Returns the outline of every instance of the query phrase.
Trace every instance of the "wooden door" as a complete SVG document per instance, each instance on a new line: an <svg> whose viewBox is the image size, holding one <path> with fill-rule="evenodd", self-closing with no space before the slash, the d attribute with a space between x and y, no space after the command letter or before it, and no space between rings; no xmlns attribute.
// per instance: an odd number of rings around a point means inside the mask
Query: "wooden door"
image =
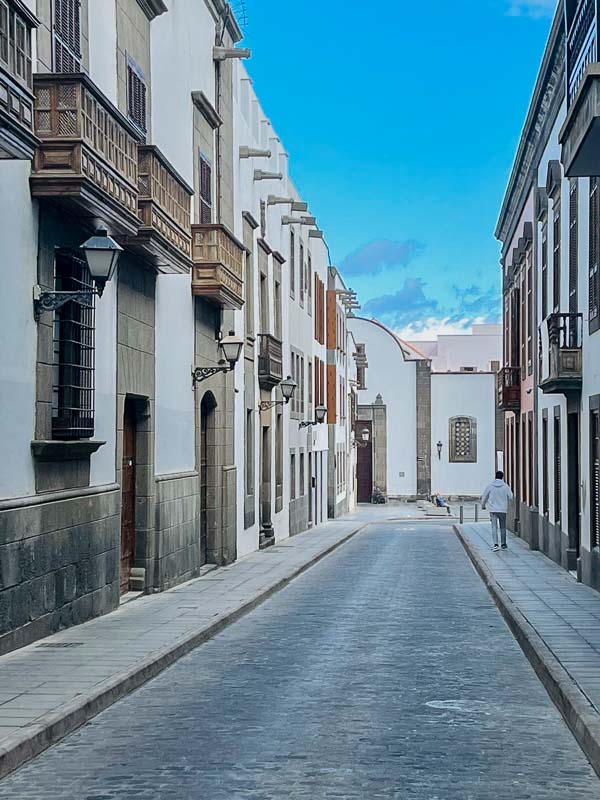
<svg viewBox="0 0 600 800"><path fill-rule="evenodd" d="M368 429L370 434L367 446L359 446L357 453L357 498L359 503L371 503L373 490L373 462L372 429L372 423L361 421L357 421L357 434L359 445L363 444L361 433L364 428Z"/></svg>
<svg viewBox="0 0 600 800"><path fill-rule="evenodd" d="M124 413L122 476L121 546L120 561L120 582L121 594L129 590L130 569L134 566L135 548L135 510L136 500L135 496L136 430L136 419L135 406L132 401L126 399Z"/></svg>
<svg viewBox="0 0 600 800"><path fill-rule="evenodd" d="M208 483L208 469L209 465L208 460L208 429L209 415L210 411L206 400L203 400L201 408L200 443L200 561L202 566L207 563L207 540L208 536L207 523Z"/></svg>
<svg viewBox="0 0 600 800"><path fill-rule="evenodd" d="M309 503L308 516L308 526L312 528L313 522L314 494L313 496L315 481L313 474L313 454L309 452L308 455L308 499Z"/></svg>

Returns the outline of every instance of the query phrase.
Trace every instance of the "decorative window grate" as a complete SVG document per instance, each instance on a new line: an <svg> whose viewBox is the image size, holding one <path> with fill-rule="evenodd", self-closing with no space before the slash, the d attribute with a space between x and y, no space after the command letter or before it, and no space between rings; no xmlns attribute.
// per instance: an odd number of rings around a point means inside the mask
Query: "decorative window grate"
<svg viewBox="0 0 600 800"><path fill-rule="evenodd" d="M570 178L569 199L569 311L575 314L578 310L577 284L578 282L578 178Z"/></svg>
<svg viewBox="0 0 600 800"><path fill-rule="evenodd" d="M449 441L450 462L457 463L475 463L477 460L477 423L474 417L454 417L449 420Z"/></svg>
<svg viewBox="0 0 600 800"><path fill-rule="evenodd" d="M53 35L54 43L54 73L75 73L81 71L81 17L80 0L54 0L54 16Z"/></svg>
<svg viewBox="0 0 600 800"><path fill-rule="evenodd" d="M54 439L79 439L92 437L94 433L94 367L95 345L95 306L91 276L87 264L68 250L58 250L55 259L55 285L57 291L79 291L89 289L90 295L81 299L72 299L54 313L54 360L52 414L52 435Z"/></svg>
<svg viewBox="0 0 600 800"><path fill-rule="evenodd" d="M16 10L9 6L5 0L0 0L0 62L6 66L9 72L23 84L31 89L32 83L31 38L29 26Z"/></svg>

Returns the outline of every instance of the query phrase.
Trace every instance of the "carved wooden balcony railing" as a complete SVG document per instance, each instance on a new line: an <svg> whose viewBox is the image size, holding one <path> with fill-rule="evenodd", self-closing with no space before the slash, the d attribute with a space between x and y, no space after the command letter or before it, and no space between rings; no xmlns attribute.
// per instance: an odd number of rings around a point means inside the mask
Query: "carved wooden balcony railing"
<svg viewBox="0 0 600 800"><path fill-rule="evenodd" d="M138 213L142 224L135 236L126 238L123 242L129 249L139 253L145 259L154 265L159 272L189 272L191 268L191 197L194 192L176 171L158 148L152 145L139 145L138 150Z"/></svg>
<svg viewBox="0 0 600 800"><path fill-rule="evenodd" d="M258 372L259 384L262 389L271 390L281 382L283 378L283 357L281 340L270 334L259 334L259 343Z"/></svg>
<svg viewBox="0 0 600 800"><path fill-rule="evenodd" d="M498 409L506 411L519 411L521 399L521 367L508 366L501 369L498 373L497 379L498 399Z"/></svg>
<svg viewBox="0 0 600 800"><path fill-rule="evenodd" d="M223 224L200 224L192 226L192 294L202 296L221 307L231 309L240 309L244 302L244 266L245 248Z"/></svg>
<svg viewBox="0 0 600 800"><path fill-rule="evenodd" d="M547 369L547 374L542 376L540 387L544 393L558 393L567 395L580 391L582 384L582 357L583 315L579 313L556 313L551 315L546 319L548 348Z"/></svg>
<svg viewBox="0 0 600 800"><path fill-rule="evenodd" d="M32 87L31 41L33 28L37 27L38 21L21 0L3 0L0 4L0 158L31 159L39 142L34 133L33 120L34 97Z"/></svg>
<svg viewBox="0 0 600 800"><path fill-rule="evenodd" d="M78 215L99 218L116 234L131 235L136 233L141 224L138 215L138 132L110 102L87 76L82 74L35 74L33 81L35 100L35 133L43 141L36 151L30 183L32 195L41 198L51 198L67 205Z"/></svg>

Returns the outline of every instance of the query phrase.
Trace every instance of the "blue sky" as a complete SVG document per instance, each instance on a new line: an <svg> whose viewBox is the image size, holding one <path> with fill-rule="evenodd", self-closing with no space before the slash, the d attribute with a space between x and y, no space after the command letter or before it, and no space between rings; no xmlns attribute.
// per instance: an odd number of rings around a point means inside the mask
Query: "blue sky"
<svg viewBox="0 0 600 800"><path fill-rule="evenodd" d="M303 0L301 6L280 0L246 0L248 20L244 43L253 50L247 66L264 109L289 152L292 177L326 235L333 263L341 269L347 284L358 291L364 312L415 338L437 331L463 329L475 321L499 321L500 308L499 247L492 234L557 0L480 0L411 2L407 0L382 0L369 4L352 0Z"/></svg>

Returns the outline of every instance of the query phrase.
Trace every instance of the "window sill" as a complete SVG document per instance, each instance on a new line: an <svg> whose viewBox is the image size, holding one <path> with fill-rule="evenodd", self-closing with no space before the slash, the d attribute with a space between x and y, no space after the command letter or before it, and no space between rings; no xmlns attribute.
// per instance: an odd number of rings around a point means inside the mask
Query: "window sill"
<svg viewBox="0 0 600 800"><path fill-rule="evenodd" d="M72 441L60 440L35 440L31 442L31 449L33 457L38 461L46 462L59 461L72 461L88 459L94 453L107 442L98 440L76 440Z"/></svg>

